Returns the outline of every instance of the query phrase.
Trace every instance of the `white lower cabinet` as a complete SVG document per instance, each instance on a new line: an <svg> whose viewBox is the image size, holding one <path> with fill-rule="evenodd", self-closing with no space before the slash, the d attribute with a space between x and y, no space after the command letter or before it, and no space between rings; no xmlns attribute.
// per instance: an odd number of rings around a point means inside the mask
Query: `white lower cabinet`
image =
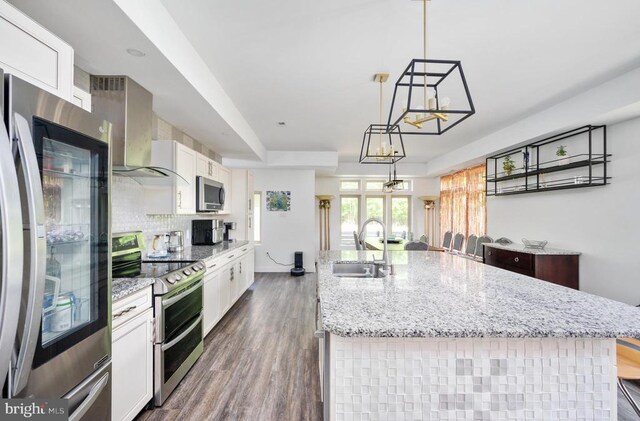
<svg viewBox="0 0 640 421"><path fill-rule="evenodd" d="M203 303L204 325L204 334L207 335L253 282L254 276L254 252L252 244L227 253L219 257L213 258L206 261L207 271L204 277Z"/></svg>
<svg viewBox="0 0 640 421"><path fill-rule="evenodd" d="M153 309L149 308L134 317L114 327L112 338L112 370L113 374L112 389L112 421L128 421L134 419L137 415L153 397ZM113 316L117 314L116 309Z"/></svg>
<svg viewBox="0 0 640 421"><path fill-rule="evenodd" d="M233 303L232 297L233 291L233 273L234 271L232 263L228 263L224 265L221 271L220 282L220 306L223 316L230 309Z"/></svg>
<svg viewBox="0 0 640 421"><path fill-rule="evenodd" d="M213 328L221 316L220 300L219 298L220 294L219 289L221 270L210 270L213 268L208 266L204 279L203 296L203 317L204 335L206 336Z"/></svg>

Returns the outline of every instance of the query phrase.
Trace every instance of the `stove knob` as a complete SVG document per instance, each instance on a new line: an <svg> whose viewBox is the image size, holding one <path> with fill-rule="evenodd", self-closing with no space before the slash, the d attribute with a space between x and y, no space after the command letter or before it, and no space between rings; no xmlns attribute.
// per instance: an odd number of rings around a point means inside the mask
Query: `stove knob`
<svg viewBox="0 0 640 421"><path fill-rule="evenodd" d="M188 269L186 269L183 271L184 275L189 276L193 273Z"/></svg>
<svg viewBox="0 0 640 421"><path fill-rule="evenodd" d="M182 277L179 273L174 275L173 276L174 282L180 281L182 278Z"/></svg>
<svg viewBox="0 0 640 421"><path fill-rule="evenodd" d="M167 282L171 284L175 283L175 280L173 276L168 276L165 278Z"/></svg>

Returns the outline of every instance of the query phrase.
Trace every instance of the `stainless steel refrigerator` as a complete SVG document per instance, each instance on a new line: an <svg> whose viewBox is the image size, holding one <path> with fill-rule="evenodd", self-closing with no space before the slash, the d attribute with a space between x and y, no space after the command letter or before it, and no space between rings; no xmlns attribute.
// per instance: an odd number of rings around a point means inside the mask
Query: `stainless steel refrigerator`
<svg viewBox="0 0 640 421"><path fill-rule="evenodd" d="M110 420L111 402L110 193L110 124L86 111L13 76L4 74L3 124L0 128L0 188L1 245L0 324L0 377L6 374L5 397L24 398L65 398L69 400L70 420ZM10 354L10 367L5 364Z"/></svg>

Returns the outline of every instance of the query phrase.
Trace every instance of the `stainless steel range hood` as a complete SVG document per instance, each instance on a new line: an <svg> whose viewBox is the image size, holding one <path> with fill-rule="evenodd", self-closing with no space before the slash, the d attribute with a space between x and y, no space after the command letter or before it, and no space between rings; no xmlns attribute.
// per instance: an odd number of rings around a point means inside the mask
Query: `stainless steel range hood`
<svg viewBox="0 0 640 421"><path fill-rule="evenodd" d="M138 183L151 185L166 184L178 177L182 181L186 181L176 173L168 169L151 165L152 117L153 119L152 104L153 98L152 94L129 77L123 76L113 76L91 75L91 90L93 111L108 120L112 123L112 166L114 175L129 177L135 179Z"/></svg>

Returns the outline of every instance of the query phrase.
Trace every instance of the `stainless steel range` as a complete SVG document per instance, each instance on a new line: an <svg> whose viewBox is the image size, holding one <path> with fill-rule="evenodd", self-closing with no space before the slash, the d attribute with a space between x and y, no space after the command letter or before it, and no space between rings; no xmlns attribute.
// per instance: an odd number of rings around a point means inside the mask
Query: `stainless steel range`
<svg viewBox="0 0 640 421"><path fill-rule="evenodd" d="M163 261L145 262L142 258L144 242L141 232L114 234L112 255L113 267L113 278L152 278L156 280L153 285L155 326L154 361L154 399L156 406L161 406L203 352L203 327L202 323L203 293L203 276L207 267L202 261Z"/></svg>

